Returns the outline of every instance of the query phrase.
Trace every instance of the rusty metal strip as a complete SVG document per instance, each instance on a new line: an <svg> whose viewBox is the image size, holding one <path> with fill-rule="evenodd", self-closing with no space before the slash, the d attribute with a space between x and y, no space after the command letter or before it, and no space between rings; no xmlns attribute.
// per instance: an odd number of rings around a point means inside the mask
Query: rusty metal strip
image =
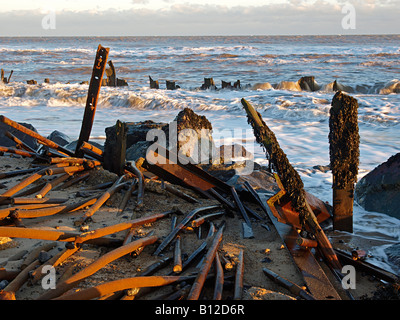
<svg viewBox="0 0 400 320"><path fill-rule="evenodd" d="M152 244L158 240L158 237L154 236L149 236L151 237L142 238L120 247L109 252L105 254L85 268L64 281L64 282L57 284L56 288L47 292L38 298L38 300L46 300L56 298L75 286L86 278L93 274L109 263L139 248Z"/></svg>
<svg viewBox="0 0 400 320"><path fill-rule="evenodd" d="M81 129L80 134L76 148L75 153L75 157L83 157L83 151L80 149L84 141L88 141L90 137L91 130L93 125L97 102L99 95L101 87L102 80L104 73L109 52L109 48L105 48L99 45L97 51L90 81L87 98Z"/></svg>
<svg viewBox="0 0 400 320"><path fill-rule="evenodd" d="M172 183L194 188L195 190L199 189L203 191L206 191L212 188L216 188L221 191L227 194L230 194L230 186L224 182L209 174L200 168L190 163L182 164L187 162L178 155L169 150L166 149L159 145L157 145L157 152L153 152L158 162L153 164L152 164L146 160L142 166L149 171Z"/></svg>
<svg viewBox="0 0 400 320"><path fill-rule="evenodd" d="M55 300L88 300L98 298L105 295L116 292L132 288L154 287L158 287L168 285L178 281L184 280L188 277L182 276L149 276L147 277L136 277L121 279L104 283L95 287L84 289L74 293L55 298Z"/></svg>
<svg viewBox="0 0 400 320"><path fill-rule="evenodd" d="M268 215L281 238L284 242L292 257L294 262L300 271L309 290L316 300L341 300L340 296L329 280L316 259L310 249L298 246L296 242L299 236L297 232L289 225L279 222L271 212L269 207L266 207ZM265 195L259 194L260 198Z"/></svg>
<svg viewBox="0 0 400 320"><path fill-rule="evenodd" d="M225 224L223 224L216 234L205 257L200 270L192 287L190 291L187 300L198 300L199 297L212 264L217 253L217 250L222 240L223 234L225 228Z"/></svg>
<svg viewBox="0 0 400 320"><path fill-rule="evenodd" d="M67 149L60 146L54 142L29 129L10 119L2 115L0 117L0 121L12 127L17 130L30 136L36 139L42 144L43 144L60 152L66 154L70 156L73 156L73 152Z"/></svg>

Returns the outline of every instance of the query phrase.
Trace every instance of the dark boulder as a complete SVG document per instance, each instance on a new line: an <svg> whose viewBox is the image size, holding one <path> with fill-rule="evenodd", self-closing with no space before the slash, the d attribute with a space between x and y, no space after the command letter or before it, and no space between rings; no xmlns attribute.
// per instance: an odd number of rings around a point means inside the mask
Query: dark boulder
<svg viewBox="0 0 400 320"><path fill-rule="evenodd" d="M365 210L378 212L387 214L400 219L400 153L399 153L389 158L389 159L377 167L365 176L357 183L355 191L355 199Z"/></svg>
<svg viewBox="0 0 400 320"><path fill-rule="evenodd" d="M37 150L39 146L39 145L36 139L17 130L3 123L0 123L0 145L6 147L15 147L16 145L14 141L13 141L5 135L6 130L7 131L32 148L32 149ZM31 124L25 123L18 123L21 125L37 133L37 131Z"/></svg>
<svg viewBox="0 0 400 320"><path fill-rule="evenodd" d="M67 145L72 142L71 138L65 134L57 130L55 130L46 138L54 142L63 147Z"/></svg>

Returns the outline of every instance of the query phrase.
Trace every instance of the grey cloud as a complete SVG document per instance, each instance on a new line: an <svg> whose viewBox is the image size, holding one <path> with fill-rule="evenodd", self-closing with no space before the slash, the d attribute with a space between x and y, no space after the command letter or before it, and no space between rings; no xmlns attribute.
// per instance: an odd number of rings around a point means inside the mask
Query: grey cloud
<svg viewBox="0 0 400 320"><path fill-rule="evenodd" d="M0 20L3 26L0 31L0 36L75 36L102 35L106 36L129 35L273 35L300 34L340 34L355 33L360 34L375 33L398 33L398 20L399 12L398 0L379 0L387 2L382 6L375 5L373 9L364 1L359 0L354 4L357 14L357 30L343 30L341 26L342 15L341 10L341 4L331 4L322 0L318 0L312 5L303 1L290 0L294 3L274 4L257 7L251 7L239 6L230 8L217 5L206 5L172 4L169 9L152 10L149 6L145 8L121 11L113 10L94 12L85 11L79 12L64 11L56 14L56 30L42 30L41 23L44 15L37 11L25 11L4 13L0 13Z"/></svg>

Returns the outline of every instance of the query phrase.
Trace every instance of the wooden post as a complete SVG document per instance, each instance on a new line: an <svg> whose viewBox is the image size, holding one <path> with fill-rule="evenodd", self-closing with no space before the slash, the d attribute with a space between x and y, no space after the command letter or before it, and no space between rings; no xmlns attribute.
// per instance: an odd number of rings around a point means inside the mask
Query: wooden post
<svg viewBox="0 0 400 320"><path fill-rule="evenodd" d="M158 81L153 80L151 77L152 76L149 76L150 86L151 89L159 89L159 85Z"/></svg>
<svg viewBox="0 0 400 320"><path fill-rule="evenodd" d="M124 171L125 162L126 156L126 148L127 130L126 123L121 121L117 120L115 127L115 130L110 130L107 132L110 135L107 140L105 146L103 155L104 161L104 168L118 175L122 175Z"/></svg>
<svg viewBox="0 0 400 320"><path fill-rule="evenodd" d="M360 141L358 126L358 104L357 100L339 91L333 97L329 123L330 129L329 137L330 147L330 162L333 178L333 226L334 230L340 230L349 232L353 232L353 214L354 186L357 180L359 157L359 139Z"/></svg>
<svg viewBox="0 0 400 320"><path fill-rule="evenodd" d="M90 81L88 93L84 115L82 123L81 130L77 145L75 151L75 156L79 157L83 157L83 152L80 148L83 142L89 140L90 135L93 124L96 109L97 101L99 96L101 85L102 80L106 66L107 58L108 58L109 48L105 48L99 45L96 56L92 73L91 81Z"/></svg>
<svg viewBox="0 0 400 320"><path fill-rule="evenodd" d="M106 69L107 80L107 86L117 87L116 75L115 68L111 60L108 63L110 67L110 69Z"/></svg>

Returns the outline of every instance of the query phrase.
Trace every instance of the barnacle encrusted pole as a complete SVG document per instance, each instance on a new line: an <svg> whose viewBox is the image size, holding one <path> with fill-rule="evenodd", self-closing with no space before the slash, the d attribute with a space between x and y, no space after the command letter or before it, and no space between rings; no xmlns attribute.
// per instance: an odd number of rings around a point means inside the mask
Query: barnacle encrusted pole
<svg viewBox="0 0 400 320"><path fill-rule="evenodd" d="M255 110L253 106L244 99L241 102L247 113L248 121L252 126L256 140L259 143L266 149L267 155L271 162L281 181L283 186L291 201L293 207L299 214L300 221L304 227L308 227L315 237L318 243L320 248L327 260L334 269L341 270L341 266L329 240L320 226L309 204L307 203L303 183L299 175L290 163L286 155L280 147L278 142L274 134L265 123L262 119L261 115Z"/></svg>
<svg viewBox="0 0 400 320"><path fill-rule="evenodd" d="M356 99L339 91L335 95L332 100L329 124L330 130L329 134L330 150L330 165L333 177L333 226L334 230L340 230L349 232L353 232L353 214L354 186L357 181L358 168L359 162L359 143L360 139L358 125L358 103Z"/></svg>

